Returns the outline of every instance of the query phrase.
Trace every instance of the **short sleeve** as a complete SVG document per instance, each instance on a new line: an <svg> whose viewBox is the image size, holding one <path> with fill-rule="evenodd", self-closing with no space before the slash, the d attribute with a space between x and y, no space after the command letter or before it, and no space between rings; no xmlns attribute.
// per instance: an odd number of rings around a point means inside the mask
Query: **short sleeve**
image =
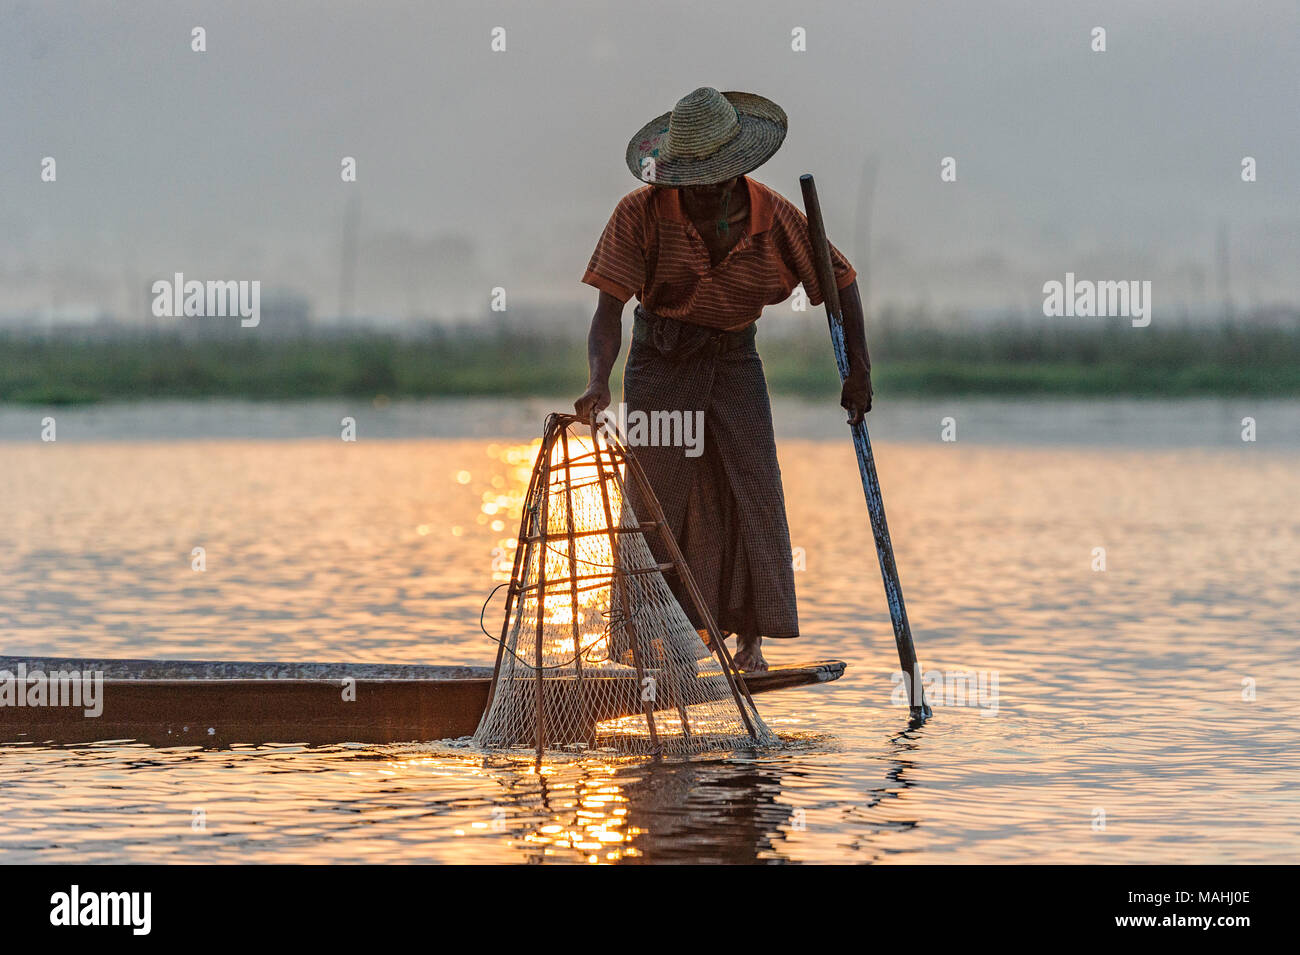
<svg viewBox="0 0 1300 955"><path fill-rule="evenodd" d="M629 194L618 203L595 248L582 281L625 302L643 290L646 274L648 197L649 189L642 189Z"/></svg>
<svg viewBox="0 0 1300 955"><path fill-rule="evenodd" d="M791 284L790 291L798 284L802 284L812 305L821 305L824 299L817 277L806 217L798 208L782 197L778 197L774 220L779 232L778 248L786 268L794 280ZM847 259L832 243L830 249L837 289L844 289L856 279L856 271Z"/></svg>

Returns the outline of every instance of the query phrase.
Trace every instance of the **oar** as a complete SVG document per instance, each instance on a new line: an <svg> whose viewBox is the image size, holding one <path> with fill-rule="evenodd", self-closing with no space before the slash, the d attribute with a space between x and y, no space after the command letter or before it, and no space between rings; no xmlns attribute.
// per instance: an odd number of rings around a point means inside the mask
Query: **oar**
<svg viewBox="0 0 1300 955"><path fill-rule="evenodd" d="M853 438L892 622L901 667L907 688L911 722L918 725L932 714L925 700L920 669L907 616L886 519L883 501L866 424L862 421L851 426ZM818 281L823 294L831 337L841 381L850 373L840 301L834 277L830 251L813 176L805 173L800 178Z"/></svg>

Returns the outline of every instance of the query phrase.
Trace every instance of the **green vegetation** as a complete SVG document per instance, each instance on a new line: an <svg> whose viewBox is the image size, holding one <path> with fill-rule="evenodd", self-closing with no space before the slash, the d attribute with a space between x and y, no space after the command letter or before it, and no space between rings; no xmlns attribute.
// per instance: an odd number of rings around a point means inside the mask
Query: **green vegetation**
<svg viewBox="0 0 1300 955"><path fill-rule="evenodd" d="M1063 396L1104 395L1171 397L1230 395L1300 396L1300 331L1261 327L1188 327L1165 330L1137 329L1115 322L1090 330L1038 324L998 326L977 331L943 331L933 328L877 327L870 332L874 386L877 393L916 395ZM835 380L826 342L799 341L766 360L770 386L776 391L809 394L835 391Z"/></svg>
<svg viewBox="0 0 1300 955"><path fill-rule="evenodd" d="M475 337L459 335L411 340L359 333L343 337L301 338L137 336L104 340L81 338L0 338L0 401L61 404L108 399L231 397L262 399L295 399L344 395L430 396L435 395L516 395L565 393L586 382L585 350L575 343L543 339Z"/></svg>
<svg viewBox="0 0 1300 955"><path fill-rule="evenodd" d="M0 337L0 402L64 404L116 399L216 397L290 399L345 395L416 397L444 395L552 395L574 393L586 382L585 345L577 339L543 335L449 332L413 339L356 332L337 337L276 338L249 334L207 338L172 335L143 335L105 339L89 337ZM1127 395L1179 397L1202 395L1300 395L1300 334L1290 330L1253 327L1135 329L1113 323L1088 331L1043 323L959 331L885 326L871 330L876 392L899 395ZM793 339L758 338L773 392L808 396L832 394L839 389L827 339L821 331Z"/></svg>

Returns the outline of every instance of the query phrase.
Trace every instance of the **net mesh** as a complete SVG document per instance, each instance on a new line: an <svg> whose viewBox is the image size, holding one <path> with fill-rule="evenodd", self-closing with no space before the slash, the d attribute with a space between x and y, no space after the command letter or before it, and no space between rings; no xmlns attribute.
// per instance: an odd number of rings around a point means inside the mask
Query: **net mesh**
<svg viewBox="0 0 1300 955"><path fill-rule="evenodd" d="M539 755L545 750L611 748L628 753L691 753L773 743L776 739L759 717L719 638L720 653L712 653L667 585L664 573L688 574L673 543L665 543L677 557L671 564L658 564L644 535L659 532L663 524L638 520L624 494L624 480L637 480L639 499L659 511L641 473L615 436L583 427L570 415L550 416L525 501L491 697L473 741L484 747L535 747Z"/></svg>

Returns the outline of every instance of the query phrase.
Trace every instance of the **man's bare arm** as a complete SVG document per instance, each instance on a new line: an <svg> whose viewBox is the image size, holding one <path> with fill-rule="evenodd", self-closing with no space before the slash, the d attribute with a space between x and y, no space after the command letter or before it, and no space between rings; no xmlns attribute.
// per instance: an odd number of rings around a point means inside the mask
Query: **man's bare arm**
<svg viewBox="0 0 1300 955"><path fill-rule="evenodd" d="M849 413L849 423L857 424L872 407L871 366L866 340L864 315L860 295L856 281L839 291L846 346L850 367L850 373L842 388L841 404Z"/></svg>
<svg viewBox="0 0 1300 955"><path fill-rule="evenodd" d="M610 402L609 378L621 347L622 335L621 317L625 303L606 292L601 291L589 331L588 342L589 379L586 390L575 402L575 411L581 418L588 418L608 406Z"/></svg>

